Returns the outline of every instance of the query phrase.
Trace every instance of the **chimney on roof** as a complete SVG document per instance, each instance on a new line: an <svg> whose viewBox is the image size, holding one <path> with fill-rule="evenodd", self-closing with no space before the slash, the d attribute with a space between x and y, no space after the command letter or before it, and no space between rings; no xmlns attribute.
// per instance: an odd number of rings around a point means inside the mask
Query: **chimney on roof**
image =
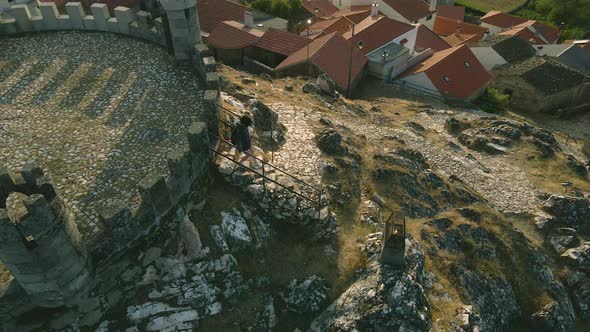
<svg viewBox="0 0 590 332"><path fill-rule="evenodd" d="M254 18L252 12L248 11L245 11L244 14L244 25L249 28L254 28Z"/></svg>
<svg viewBox="0 0 590 332"><path fill-rule="evenodd" d="M543 46L542 45L538 45L537 47L536 54L537 56L541 56L542 50L543 50Z"/></svg>
<svg viewBox="0 0 590 332"><path fill-rule="evenodd" d="M430 11L432 12L436 11L437 4L438 0L430 0Z"/></svg>
<svg viewBox="0 0 590 332"><path fill-rule="evenodd" d="M456 32L457 34L460 33L462 28L462 24L460 20L457 20L457 25Z"/></svg>
<svg viewBox="0 0 590 332"><path fill-rule="evenodd" d="M379 6L375 1L373 4L372 2L371 9L371 14L370 12L371 17L376 17L378 14L378 6Z"/></svg>
<svg viewBox="0 0 590 332"><path fill-rule="evenodd" d="M483 37L483 40L485 40L489 37L490 31L488 30L486 30Z"/></svg>

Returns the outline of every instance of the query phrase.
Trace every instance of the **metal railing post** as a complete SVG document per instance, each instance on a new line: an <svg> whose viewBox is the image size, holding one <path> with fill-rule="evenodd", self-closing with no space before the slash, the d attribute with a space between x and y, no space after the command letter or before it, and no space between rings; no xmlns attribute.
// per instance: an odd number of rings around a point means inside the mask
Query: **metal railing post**
<svg viewBox="0 0 590 332"><path fill-rule="evenodd" d="M266 179L265 170L265 162L263 158L262 161L262 181L264 193L266 194L265 179Z"/></svg>

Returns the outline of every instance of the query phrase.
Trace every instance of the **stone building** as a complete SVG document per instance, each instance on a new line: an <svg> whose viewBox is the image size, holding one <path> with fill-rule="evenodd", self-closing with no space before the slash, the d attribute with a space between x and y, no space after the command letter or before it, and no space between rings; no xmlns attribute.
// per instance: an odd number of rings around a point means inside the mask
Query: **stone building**
<svg viewBox="0 0 590 332"><path fill-rule="evenodd" d="M494 70L495 77L489 85L509 95L512 106L519 109L537 112L551 112L563 106L572 106L589 89L583 87L584 75L548 57L533 57L520 62L499 67Z"/></svg>

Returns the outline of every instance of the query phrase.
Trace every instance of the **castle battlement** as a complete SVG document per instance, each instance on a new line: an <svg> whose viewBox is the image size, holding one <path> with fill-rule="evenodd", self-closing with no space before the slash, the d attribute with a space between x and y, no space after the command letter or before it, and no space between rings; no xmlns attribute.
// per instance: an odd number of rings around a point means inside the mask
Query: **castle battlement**
<svg viewBox="0 0 590 332"><path fill-rule="evenodd" d="M94 31L103 31L121 34L153 42L166 47L165 29L161 18L152 19L151 14L144 11L133 12L130 8L120 6L114 9L114 17L112 17L106 4L95 3L90 7L91 13L87 16L80 2L70 2L65 5L67 14L63 15L59 14L55 3L42 2L38 4L40 15L33 15L27 5L12 5L8 10L5 18L0 17L0 34L17 34L31 32L71 30Z"/></svg>

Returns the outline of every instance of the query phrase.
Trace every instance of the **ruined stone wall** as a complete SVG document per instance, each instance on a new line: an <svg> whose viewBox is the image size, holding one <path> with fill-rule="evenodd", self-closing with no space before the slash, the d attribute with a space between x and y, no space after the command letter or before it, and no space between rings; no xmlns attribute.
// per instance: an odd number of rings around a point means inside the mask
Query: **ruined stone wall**
<svg viewBox="0 0 590 332"><path fill-rule="evenodd" d="M0 167L0 258L35 304L48 307L58 306L66 304L89 285L91 270L87 252L80 240L80 235L69 213L63 204L52 183L39 167L27 164L15 175ZM8 197L13 192L23 193L26 197L22 202L28 211L23 215L16 215L6 204Z"/></svg>

